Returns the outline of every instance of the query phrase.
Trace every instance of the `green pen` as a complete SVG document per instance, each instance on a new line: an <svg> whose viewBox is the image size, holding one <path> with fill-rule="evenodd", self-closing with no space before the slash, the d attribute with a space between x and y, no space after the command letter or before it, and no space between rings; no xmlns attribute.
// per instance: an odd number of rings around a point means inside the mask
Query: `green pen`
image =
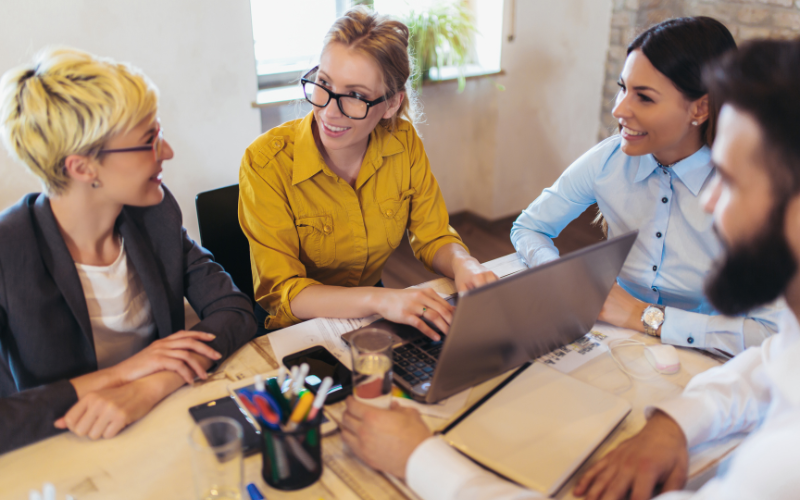
<svg viewBox="0 0 800 500"><path fill-rule="evenodd" d="M267 392L273 397L280 407L282 416L291 414L291 408L288 402L282 393L276 378L272 378L267 380Z"/></svg>

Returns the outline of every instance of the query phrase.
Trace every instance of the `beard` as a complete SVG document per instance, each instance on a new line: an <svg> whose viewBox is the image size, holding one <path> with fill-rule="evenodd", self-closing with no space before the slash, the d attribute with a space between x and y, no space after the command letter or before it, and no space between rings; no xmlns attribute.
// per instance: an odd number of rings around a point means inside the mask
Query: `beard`
<svg viewBox="0 0 800 500"><path fill-rule="evenodd" d="M715 263L705 285L705 293L713 307L721 313L728 316L739 315L775 300L782 294L796 273L798 265L784 234L784 217L786 203L776 205L771 214L767 224L755 239L744 243L728 246L723 257Z"/></svg>

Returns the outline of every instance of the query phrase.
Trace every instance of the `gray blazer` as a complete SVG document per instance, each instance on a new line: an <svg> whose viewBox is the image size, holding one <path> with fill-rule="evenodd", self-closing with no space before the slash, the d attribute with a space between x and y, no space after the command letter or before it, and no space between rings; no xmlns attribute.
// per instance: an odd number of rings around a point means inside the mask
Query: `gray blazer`
<svg viewBox="0 0 800 500"><path fill-rule="evenodd" d="M43 194L30 194L0 214L0 453L54 434L53 422L77 401L74 389L66 380L98 369L92 330L81 282L52 212L48 198ZM184 329L184 295L202 320L192 329L216 334L216 339L209 344L225 358L254 337L256 325L249 299L234 286L230 277L213 259L212 255L189 238L182 224L181 213L175 197L164 187L165 199L158 205L144 208L125 206L117 221L117 229L123 237L129 261L138 273L151 305L159 339Z"/></svg>

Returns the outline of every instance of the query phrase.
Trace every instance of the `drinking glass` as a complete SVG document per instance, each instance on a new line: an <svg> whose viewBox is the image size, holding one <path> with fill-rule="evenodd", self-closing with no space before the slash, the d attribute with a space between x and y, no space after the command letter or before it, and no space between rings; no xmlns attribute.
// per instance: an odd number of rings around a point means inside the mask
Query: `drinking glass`
<svg viewBox="0 0 800 500"><path fill-rule="evenodd" d="M233 419L228 417L214 417L201 420L193 428L188 438L193 449L192 458L193 474L197 500L241 500L243 471L242 452L243 431L241 425Z"/></svg>
<svg viewBox="0 0 800 500"><path fill-rule="evenodd" d="M374 328L367 328L355 334L350 340L353 365L353 394L356 399L367 404L381 408L389 408L391 403L392 383L392 348L394 341L392 335L385 331Z"/></svg>

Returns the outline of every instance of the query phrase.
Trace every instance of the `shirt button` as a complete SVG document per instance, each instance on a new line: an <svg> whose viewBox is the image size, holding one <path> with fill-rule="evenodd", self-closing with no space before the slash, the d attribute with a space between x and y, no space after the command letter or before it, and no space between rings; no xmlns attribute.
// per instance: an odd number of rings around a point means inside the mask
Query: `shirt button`
<svg viewBox="0 0 800 500"><path fill-rule="evenodd" d="M687 341L689 344L693 344L694 341L693 337L689 337L688 336Z"/></svg>
<svg viewBox="0 0 800 500"><path fill-rule="evenodd" d="M661 199L662 203L666 203L668 202L668 198L666 197L664 197Z"/></svg>
<svg viewBox="0 0 800 500"><path fill-rule="evenodd" d="M652 289L654 292L657 292L658 290L656 286L653 286Z"/></svg>
<svg viewBox="0 0 800 500"><path fill-rule="evenodd" d="M392 217L394 213L393 210L389 209L385 211L385 213L387 217Z"/></svg>
<svg viewBox="0 0 800 500"><path fill-rule="evenodd" d="M331 226L327 225L326 224L323 228L323 230L326 234L331 232L332 230Z"/></svg>
<svg viewBox="0 0 800 500"><path fill-rule="evenodd" d="M273 142L273 147L275 148L279 148L281 145L280 141L277 140Z"/></svg>
<svg viewBox="0 0 800 500"><path fill-rule="evenodd" d="M653 271L657 271L658 266L656 265L655 264L652 268Z"/></svg>
<svg viewBox="0 0 800 500"><path fill-rule="evenodd" d="M661 232L657 232L656 234L657 238L661 238L662 237L662 233Z"/></svg>

